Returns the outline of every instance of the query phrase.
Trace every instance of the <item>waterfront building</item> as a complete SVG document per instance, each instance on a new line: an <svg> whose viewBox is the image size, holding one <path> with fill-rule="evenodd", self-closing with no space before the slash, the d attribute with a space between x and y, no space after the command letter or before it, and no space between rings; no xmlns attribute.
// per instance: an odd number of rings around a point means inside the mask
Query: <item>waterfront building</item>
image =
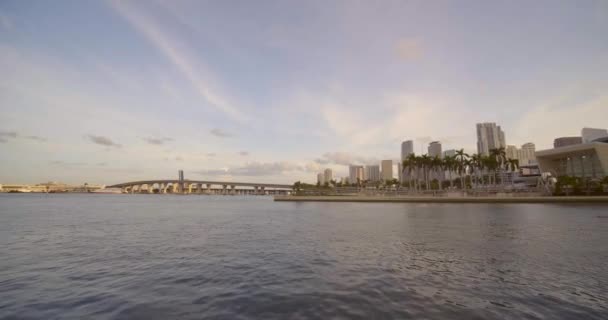
<svg viewBox="0 0 608 320"><path fill-rule="evenodd" d="M430 143L428 147L428 155L431 157L437 157L441 158L443 157L442 152L442 146L440 142L438 141L434 141Z"/></svg>
<svg viewBox="0 0 608 320"><path fill-rule="evenodd" d="M352 183L356 183L359 181L363 181L364 179L364 167L360 165L349 165L349 182Z"/></svg>
<svg viewBox="0 0 608 320"><path fill-rule="evenodd" d="M393 161L391 160L382 160L381 163L381 172L382 180L386 181L387 180L392 180L393 178Z"/></svg>
<svg viewBox="0 0 608 320"><path fill-rule="evenodd" d="M322 173L318 173L317 176L317 183L321 185L323 185L325 183L324 174Z"/></svg>
<svg viewBox="0 0 608 320"><path fill-rule="evenodd" d="M608 176L608 138L596 139L592 142L565 146L547 150L537 151L535 154L539 167L542 173L550 173L554 176L571 176L589 178L601 179Z"/></svg>
<svg viewBox="0 0 608 320"><path fill-rule="evenodd" d="M446 150L443 152L443 156L445 157L447 156L452 157L456 156L456 154L457 150L453 149L448 149L450 150Z"/></svg>
<svg viewBox="0 0 608 320"><path fill-rule="evenodd" d="M370 182L375 182L380 181L381 177L380 172L380 166L378 165L367 165L365 168L365 180L372 181Z"/></svg>
<svg viewBox="0 0 608 320"><path fill-rule="evenodd" d="M583 143L582 138L583 137L577 136L573 136L571 137L561 137L554 139L554 148L557 148L566 146L579 144Z"/></svg>
<svg viewBox="0 0 608 320"><path fill-rule="evenodd" d="M333 179L333 173L331 169L330 168L326 168L324 171L324 181L330 183Z"/></svg>
<svg viewBox="0 0 608 320"><path fill-rule="evenodd" d="M505 134L501 127L496 125L496 123L479 123L476 125L477 133L477 150L479 154L485 155L489 155L489 150L504 147L506 148L506 143Z"/></svg>
<svg viewBox="0 0 608 320"><path fill-rule="evenodd" d="M608 137L608 130L604 129L592 128L583 128L581 131L582 142L585 143L589 143L599 138L601 138Z"/></svg>
<svg viewBox="0 0 608 320"><path fill-rule="evenodd" d="M405 160L409 155L414 154L414 145L412 140L405 140L407 141L403 141L401 145L401 161Z"/></svg>

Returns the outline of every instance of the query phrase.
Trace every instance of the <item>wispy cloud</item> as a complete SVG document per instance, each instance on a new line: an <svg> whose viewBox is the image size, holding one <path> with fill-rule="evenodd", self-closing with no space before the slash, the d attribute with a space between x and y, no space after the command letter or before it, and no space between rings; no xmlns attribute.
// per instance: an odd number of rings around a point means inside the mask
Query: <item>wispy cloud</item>
<svg viewBox="0 0 608 320"><path fill-rule="evenodd" d="M353 154L348 152L330 152L323 154L322 158L317 158L315 161L316 163L324 165L329 164L345 165L356 164L375 164L379 163L380 159L373 157L366 157L358 155Z"/></svg>
<svg viewBox="0 0 608 320"><path fill-rule="evenodd" d="M29 135L24 138L40 142L46 142L47 140L46 138L34 135Z"/></svg>
<svg viewBox="0 0 608 320"><path fill-rule="evenodd" d="M18 134L17 132L13 131L0 131L0 137L7 138L17 138Z"/></svg>
<svg viewBox="0 0 608 320"><path fill-rule="evenodd" d="M213 128L215 129L210 130L210 133L215 136L218 137L224 138L228 138L233 136L231 133L224 131L218 128Z"/></svg>
<svg viewBox="0 0 608 320"><path fill-rule="evenodd" d="M249 152L247 151L241 151L240 150L239 155L244 156L248 156L249 154Z"/></svg>
<svg viewBox="0 0 608 320"><path fill-rule="evenodd" d="M120 148L121 146L120 144L116 143L109 138L108 137L93 135L87 135L86 138L93 143L96 144L108 147L113 147Z"/></svg>
<svg viewBox="0 0 608 320"><path fill-rule="evenodd" d="M132 7L124 1L110 1L111 7L128 22L160 51L173 65L190 83L204 100L230 117L235 121L242 122L246 120L246 116L229 102L228 99L218 93L216 89L211 85L209 71L205 70L204 75L199 71L204 68L200 61L196 63L187 52L183 43L178 44L175 37L167 35L160 26L142 13L142 10Z"/></svg>
<svg viewBox="0 0 608 320"><path fill-rule="evenodd" d="M303 165L285 161L281 162L251 162L239 167L208 170L196 171L195 173L205 176L264 176L281 175L286 173L301 172L314 172L318 168L307 165Z"/></svg>
<svg viewBox="0 0 608 320"><path fill-rule="evenodd" d="M167 142L173 141L174 139L167 137L158 138L148 137L144 137L143 140L148 143L154 145L162 145Z"/></svg>
<svg viewBox="0 0 608 320"><path fill-rule="evenodd" d="M49 164L56 166L67 167L74 167L83 166L87 165L87 163L81 162L68 162L61 160L54 160L49 162Z"/></svg>
<svg viewBox="0 0 608 320"><path fill-rule="evenodd" d="M211 157L215 157L216 155L216 153L207 153L206 156Z"/></svg>

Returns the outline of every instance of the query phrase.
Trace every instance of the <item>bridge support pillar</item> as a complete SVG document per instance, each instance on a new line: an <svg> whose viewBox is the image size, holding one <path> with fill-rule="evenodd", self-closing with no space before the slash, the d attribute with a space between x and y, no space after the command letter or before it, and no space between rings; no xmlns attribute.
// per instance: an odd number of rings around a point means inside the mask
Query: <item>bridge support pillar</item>
<svg viewBox="0 0 608 320"><path fill-rule="evenodd" d="M190 194L192 193L192 188L194 184L195 183L189 183L188 185L188 189L187 193Z"/></svg>
<svg viewBox="0 0 608 320"><path fill-rule="evenodd" d="M232 185L230 186L231 190L231 194L234 195L236 194L235 188L236 186L234 185Z"/></svg>

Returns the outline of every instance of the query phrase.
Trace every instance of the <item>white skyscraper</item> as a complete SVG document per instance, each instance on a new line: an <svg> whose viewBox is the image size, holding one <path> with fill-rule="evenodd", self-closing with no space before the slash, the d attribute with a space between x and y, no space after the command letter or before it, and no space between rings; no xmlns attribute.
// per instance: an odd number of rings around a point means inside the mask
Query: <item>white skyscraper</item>
<svg viewBox="0 0 608 320"><path fill-rule="evenodd" d="M452 157L456 156L456 150L454 149L448 149L450 150L446 150L443 152L443 156L445 157L448 156Z"/></svg>
<svg viewBox="0 0 608 320"><path fill-rule="evenodd" d="M401 161L405 160L410 154L414 154L414 147L413 142L412 140L408 140L401 143Z"/></svg>
<svg viewBox="0 0 608 320"><path fill-rule="evenodd" d="M604 129L592 128L584 128L581 130L581 134L583 142L583 143L587 143L591 142L596 139L606 137L608 136L608 130Z"/></svg>
<svg viewBox="0 0 608 320"><path fill-rule="evenodd" d="M365 168L365 179L369 181L375 182L380 180L381 176L380 175L380 166L378 165L367 165Z"/></svg>
<svg viewBox="0 0 608 320"><path fill-rule="evenodd" d="M393 161L391 160L382 160L381 163L381 172L382 180L392 180L393 178Z"/></svg>
<svg viewBox="0 0 608 320"><path fill-rule="evenodd" d="M527 165L531 163L536 161L535 152L535 144L531 143L524 143L519 151L519 164L522 165Z"/></svg>
<svg viewBox="0 0 608 320"><path fill-rule="evenodd" d="M494 123L479 123L476 125L477 131L477 150L479 154L489 155L489 150L498 148L502 147L506 147L506 143L504 131L502 131L500 126L498 126Z"/></svg>
<svg viewBox="0 0 608 320"><path fill-rule="evenodd" d="M428 155L431 157L437 157L442 158L442 146L440 142L438 141L434 141L430 143L428 147Z"/></svg>
<svg viewBox="0 0 608 320"><path fill-rule="evenodd" d="M324 181L329 183L330 182L333 180L333 174L331 169L328 168L324 170Z"/></svg>

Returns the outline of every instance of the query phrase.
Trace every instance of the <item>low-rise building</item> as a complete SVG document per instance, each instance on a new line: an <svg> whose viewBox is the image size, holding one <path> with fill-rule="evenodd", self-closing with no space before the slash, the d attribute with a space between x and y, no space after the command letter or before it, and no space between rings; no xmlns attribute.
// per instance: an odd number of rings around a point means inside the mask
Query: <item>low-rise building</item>
<svg viewBox="0 0 608 320"><path fill-rule="evenodd" d="M589 178L602 179L608 175L608 138L603 139L597 139L593 142L566 146L547 150L538 151L535 153L541 173L550 173L555 176L569 176Z"/></svg>

